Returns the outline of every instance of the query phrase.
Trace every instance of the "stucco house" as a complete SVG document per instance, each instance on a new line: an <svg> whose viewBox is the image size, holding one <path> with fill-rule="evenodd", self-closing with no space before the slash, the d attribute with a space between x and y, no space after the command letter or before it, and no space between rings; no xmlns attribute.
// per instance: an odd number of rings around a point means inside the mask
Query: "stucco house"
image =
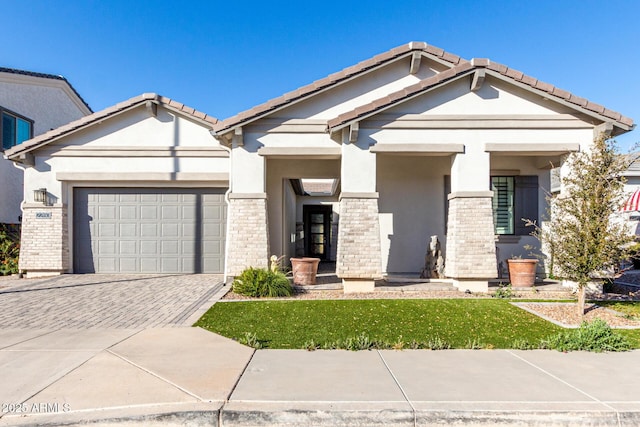
<svg viewBox="0 0 640 427"><path fill-rule="evenodd" d="M158 95L145 94L41 135L7 151L8 158L25 165L24 237L19 267L31 274L57 274L67 272L212 272L235 276L248 266L267 266L269 255L310 255L334 262L345 291L372 290L375 280L386 275L420 273L430 236L438 236L445 254L445 274L460 290L487 290L488 281L497 277L498 262L524 251L524 244L536 244L520 218L540 219L545 211L544 190L550 189L550 168L561 165L565 154L588 147L597 132L613 136L632 130L633 120L489 59L464 59L425 43L413 42L383 53L222 121ZM48 189L45 202L35 202L38 187Z"/></svg>
<svg viewBox="0 0 640 427"><path fill-rule="evenodd" d="M0 67L0 150L4 151L42 133L92 113L90 108L64 77L53 75ZM16 167L14 163L0 155L0 223L9 224L19 224L21 215L20 204L23 199L23 171Z"/></svg>

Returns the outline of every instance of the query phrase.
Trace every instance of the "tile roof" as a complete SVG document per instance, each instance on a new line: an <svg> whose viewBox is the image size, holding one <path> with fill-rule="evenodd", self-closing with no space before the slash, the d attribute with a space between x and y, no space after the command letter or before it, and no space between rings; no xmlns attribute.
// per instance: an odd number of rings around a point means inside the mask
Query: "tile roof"
<svg viewBox="0 0 640 427"><path fill-rule="evenodd" d="M471 73L478 69L485 69L516 82L547 94L549 99L557 99L565 101L578 107L612 120L625 127L634 127L633 119L624 116L617 112L611 110L547 83L543 82L516 70L499 63L493 62L485 58L474 58L469 62L465 62L431 77L422 80L415 84L342 114L327 121L327 131L334 131L353 121L369 116L376 112L389 108L409 98L436 86L441 85L454 78Z"/></svg>
<svg viewBox="0 0 640 427"><path fill-rule="evenodd" d="M214 129L218 134L224 133L237 126L256 119L283 106L296 102L320 91L339 84L357 75L390 62L414 52L421 52L452 67L469 62L465 59L423 42L410 42L368 59L319 80L261 104L218 123Z"/></svg>
<svg viewBox="0 0 640 427"><path fill-rule="evenodd" d="M160 104L174 111L180 112L208 125L211 129L218 121L217 119L171 99L154 93L145 93L140 95L79 119L35 137L5 151L5 155L9 158L13 158L21 153L30 151L45 145L54 140L103 120L118 113L138 106L150 101Z"/></svg>
<svg viewBox="0 0 640 427"><path fill-rule="evenodd" d="M66 78L60 75L56 75L22 70L10 68L0 67L0 73L6 73L33 77L50 79L59 80L65 82L78 98L86 107L89 111L93 112L93 111L86 101L83 99L77 91Z"/></svg>

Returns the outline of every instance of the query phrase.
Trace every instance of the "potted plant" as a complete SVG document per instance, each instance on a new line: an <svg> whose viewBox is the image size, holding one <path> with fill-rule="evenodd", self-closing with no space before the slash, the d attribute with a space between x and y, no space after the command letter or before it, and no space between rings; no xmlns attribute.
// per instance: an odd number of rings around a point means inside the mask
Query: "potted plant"
<svg viewBox="0 0 640 427"><path fill-rule="evenodd" d="M535 284L536 272L538 261L537 259L523 259L518 257L507 260L509 273L510 282L513 287L531 287Z"/></svg>
<svg viewBox="0 0 640 427"><path fill-rule="evenodd" d="M304 286L316 284L316 278L318 267L320 260L319 258L304 257L300 258L290 258L292 266L293 282L296 285L302 285Z"/></svg>

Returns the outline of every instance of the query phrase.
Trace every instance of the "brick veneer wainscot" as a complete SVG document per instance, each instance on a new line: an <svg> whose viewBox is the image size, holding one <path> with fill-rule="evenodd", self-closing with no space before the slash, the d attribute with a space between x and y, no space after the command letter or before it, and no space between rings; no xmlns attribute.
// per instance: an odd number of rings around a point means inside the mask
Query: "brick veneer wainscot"
<svg viewBox="0 0 640 427"><path fill-rule="evenodd" d="M70 262L68 242L68 229L67 206L60 204L49 206L34 203L23 205L22 229L19 266L20 270L32 273L39 271L64 273L70 270ZM50 217L46 216L50 213Z"/></svg>
<svg viewBox="0 0 640 427"><path fill-rule="evenodd" d="M380 236L378 214L378 198L343 197L340 202L340 226L338 230L338 240L336 270L337 276L344 279L373 279L382 277Z"/></svg>
<svg viewBox="0 0 640 427"><path fill-rule="evenodd" d="M242 196L236 196L229 199L228 243L227 252L227 274L232 277L238 275L248 267L257 267L264 268L268 267L269 251L268 225L267 218L267 202L266 197Z"/></svg>
<svg viewBox="0 0 640 427"><path fill-rule="evenodd" d="M497 277L497 268L492 203L492 197L484 192L478 192L478 195L452 193L449 197L448 224L445 273L447 277L461 279L489 279Z"/></svg>

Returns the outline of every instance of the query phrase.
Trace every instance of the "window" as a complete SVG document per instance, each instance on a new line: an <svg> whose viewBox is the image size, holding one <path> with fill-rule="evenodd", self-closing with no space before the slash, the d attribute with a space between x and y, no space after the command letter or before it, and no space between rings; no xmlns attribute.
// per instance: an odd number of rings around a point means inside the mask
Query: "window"
<svg viewBox="0 0 640 427"><path fill-rule="evenodd" d="M4 150L8 149L25 141L32 137L32 121L24 117L9 111L0 108L0 113L1 119L0 124L2 148Z"/></svg>
<svg viewBox="0 0 640 427"><path fill-rule="evenodd" d="M494 193L492 201L493 205L493 214L495 234L501 235L508 234L514 234L514 177L491 177L491 188Z"/></svg>
<svg viewBox="0 0 640 427"><path fill-rule="evenodd" d="M538 176L495 176L491 178L491 189L494 193L493 200L493 207L494 227L496 235L528 235L532 231L531 227L526 227L523 219L529 219L537 221L538 217Z"/></svg>

